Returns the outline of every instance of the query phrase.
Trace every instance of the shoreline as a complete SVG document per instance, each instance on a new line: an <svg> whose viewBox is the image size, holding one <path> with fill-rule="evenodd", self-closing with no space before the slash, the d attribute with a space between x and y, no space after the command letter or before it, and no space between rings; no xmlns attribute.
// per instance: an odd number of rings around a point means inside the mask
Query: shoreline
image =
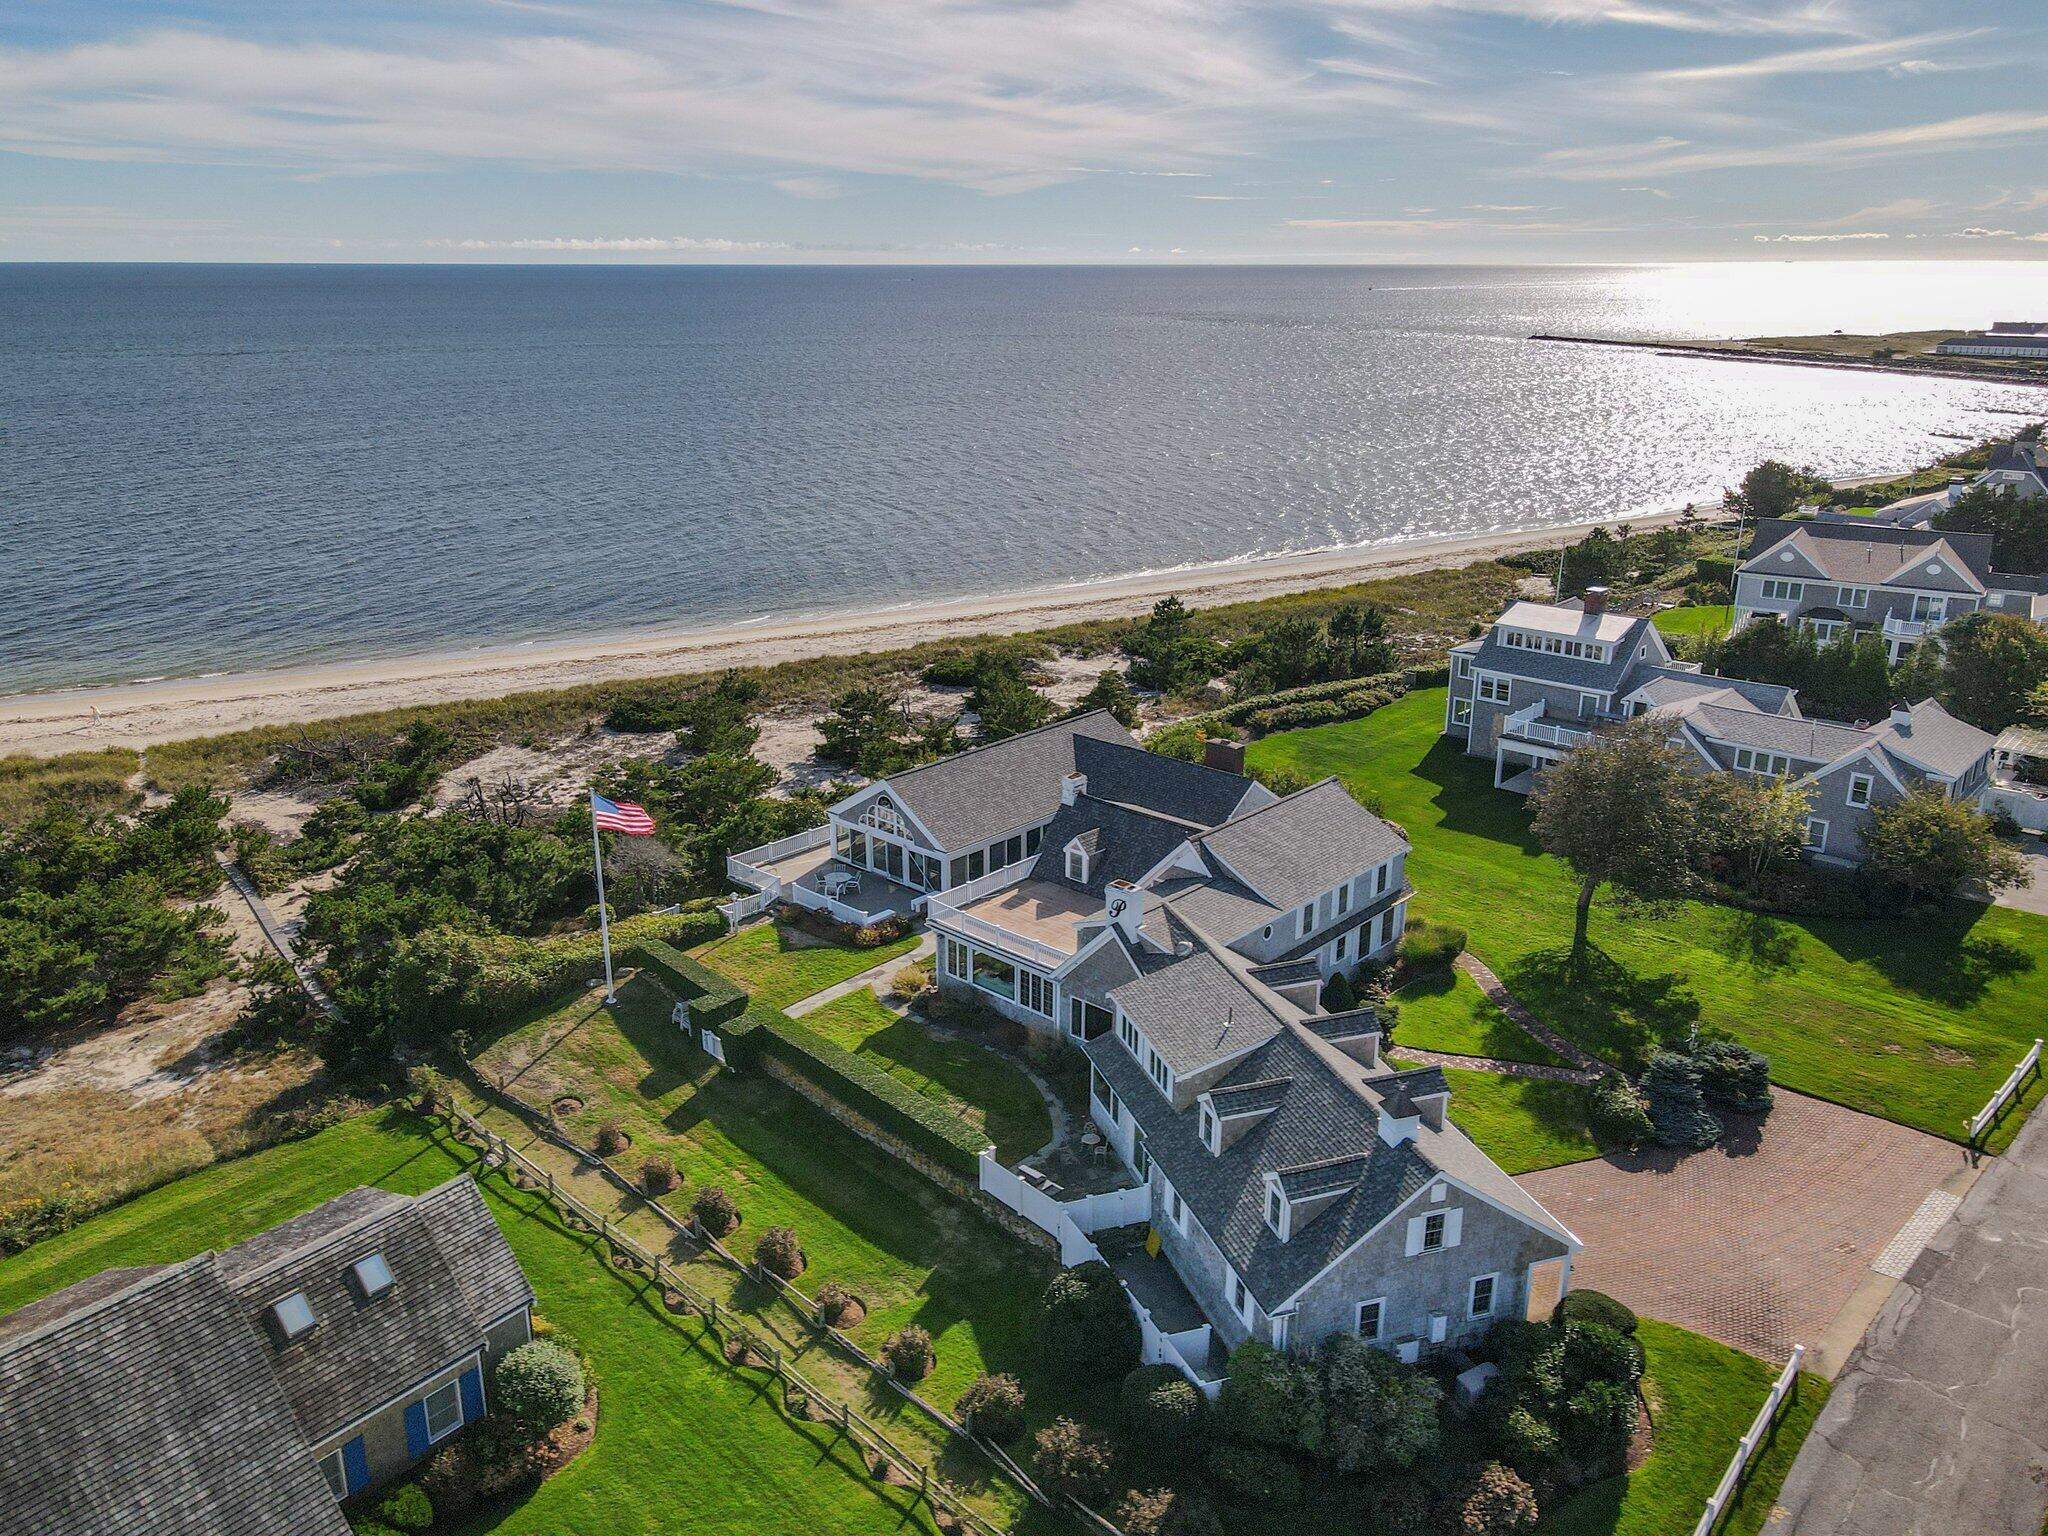
<svg viewBox="0 0 2048 1536"><path fill-rule="evenodd" d="M1742 341L1724 342L1634 340L1542 333L1530 336L1531 341L1577 345L1649 350L1673 356L1882 373L1906 376L2048 389L2048 373L1998 368L1970 368L1934 361L1923 364L1805 353L1788 349L1760 347Z"/></svg>
<svg viewBox="0 0 2048 1536"><path fill-rule="evenodd" d="M1559 545L1597 526L1664 527L1682 520L1683 511L1260 559L1115 578L1063 587L784 621L730 623L698 630L591 637L379 660L337 662L0 696L0 755L46 756L109 747L145 748L162 742L385 709L786 661L817 655L895 649L949 636L1020 633L1075 621L1134 616L1168 593L1207 606L1466 564Z"/></svg>

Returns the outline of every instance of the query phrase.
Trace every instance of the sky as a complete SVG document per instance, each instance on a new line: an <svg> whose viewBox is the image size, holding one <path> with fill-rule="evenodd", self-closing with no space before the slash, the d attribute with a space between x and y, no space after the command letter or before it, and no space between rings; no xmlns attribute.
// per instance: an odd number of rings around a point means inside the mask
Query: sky
<svg viewBox="0 0 2048 1536"><path fill-rule="evenodd" d="M0 260L954 262L1707 261L1799 257L2048 259L2048 3L2032 0L808 0L19 0L0 8Z"/></svg>

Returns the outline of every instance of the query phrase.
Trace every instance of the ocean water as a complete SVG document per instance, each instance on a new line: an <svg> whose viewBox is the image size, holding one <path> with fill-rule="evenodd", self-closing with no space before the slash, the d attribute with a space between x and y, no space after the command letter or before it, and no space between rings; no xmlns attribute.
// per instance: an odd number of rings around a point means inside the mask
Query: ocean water
<svg viewBox="0 0 2048 1536"><path fill-rule="evenodd" d="M2048 264L1871 264L1628 269L1404 268L1291 269L0 266L0 691L873 608L1266 555L1585 521L1708 501L1757 458L1772 454L1837 474L1887 471L2048 412L2044 391L1532 343L1531 332L1678 337L1969 325L2048 311Z"/></svg>

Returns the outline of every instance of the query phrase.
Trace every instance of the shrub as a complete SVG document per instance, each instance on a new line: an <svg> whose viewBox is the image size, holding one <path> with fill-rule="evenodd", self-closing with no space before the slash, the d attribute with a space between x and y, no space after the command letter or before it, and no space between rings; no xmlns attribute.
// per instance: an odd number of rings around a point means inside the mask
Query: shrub
<svg viewBox="0 0 2048 1536"><path fill-rule="evenodd" d="M1643 1347L1632 1338L1604 1325L1593 1322L1566 1322L1560 1331L1564 1346L1564 1375L1567 1388L1572 1391L1590 1382L1613 1382L1631 1386L1641 1376L1644 1364Z"/></svg>
<svg viewBox="0 0 2048 1536"><path fill-rule="evenodd" d="M1097 1259L1062 1271L1049 1283L1039 1303L1036 1336L1038 1354L1048 1369L1068 1384L1079 1385L1122 1377L1137 1365L1142 1345L1138 1326L1118 1281L1106 1264Z"/></svg>
<svg viewBox="0 0 2048 1536"><path fill-rule="evenodd" d="M1220 1401L1224 1423L1230 1434L1239 1439L1292 1449L1317 1449L1321 1440L1320 1406L1314 1370L1302 1361L1262 1343L1248 1342L1232 1352Z"/></svg>
<svg viewBox="0 0 2048 1536"><path fill-rule="evenodd" d="M1017 1439L1024 1427L1025 1393L1015 1376L1003 1373L983 1373L975 1378L955 1402L955 1412L966 1421L973 1432L999 1444L1009 1444Z"/></svg>
<svg viewBox="0 0 2048 1536"><path fill-rule="evenodd" d="M822 1320L829 1326L837 1326L857 1300L849 1289L839 1282L831 1281L820 1287L814 1299L815 1305Z"/></svg>
<svg viewBox="0 0 2048 1536"><path fill-rule="evenodd" d="M1438 1529L1435 1506L1427 1487L1411 1476L1389 1475L1372 1485L1365 1494L1366 1528L1377 1536L1431 1536Z"/></svg>
<svg viewBox="0 0 2048 1536"><path fill-rule="evenodd" d="M1312 1426L1316 1434L1302 1436L1301 1448L1320 1451L1346 1473L1412 1465L1436 1452L1441 1436L1440 1412L1442 1389L1433 1379L1353 1335L1338 1333L1324 1340L1316 1356L1319 1422Z"/></svg>
<svg viewBox="0 0 2048 1536"><path fill-rule="evenodd" d="M1698 1073L1699 1092L1706 1101L1739 1112L1756 1113L1769 1111L1774 1101L1770 1086L1770 1063L1767 1057L1734 1041L1710 1041L1702 1044L1691 1056Z"/></svg>
<svg viewBox="0 0 2048 1536"><path fill-rule="evenodd" d="M1321 993L1321 1005L1326 1013L1338 1013L1349 1012L1358 1005L1349 980L1344 972L1338 971L1325 983Z"/></svg>
<svg viewBox="0 0 2048 1536"><path fill-rule="evenodd" d="M498 1363L494 1379L497 1407L516 1422L535 1432L545 1432L566 1421L584 1405L587 1388L582 1362L568 1349L554 1340L535 1339L515 1348Z"/></svg>
<svg viewBox="0 0 2048 1536"><path fill-rule="evenodd" d="M1533 1529L1539 1514L1535 1494L1526 1482L1507 1467L1495 1462L1484 1465L1459 1505L1457 1529L1467 1536L1508 1536Z"/></svg>
<svg viewBox="0 0 2048 1536"><path fill-rule="evenodd" d="M672 1161L659 1157L650 1157L643 1162L640 1169L639 1182L642 1189L648 1196L660 1196L674 1192L682 1182L679 1170Z"/></svg>
<svg viewBox="0 0 2048 1536"><path fill-rule="evenodd" d="M1561 1438L1557 1428L1527 1404L1517 1403L1502 1416L1496 1432L1496 1447L1501 1459L1526 1479L1545 1477L1561 1453Z"/></svg>
<svg viewBox="0 0 2048 1536"><path fill-rule="evenodd" d="M415 1065L406 1072L407 1086L416 1107L421 1113L430 1113L443 1107L450 1102L449 1082L445 1074L428 1065Z"/></svg>
<svg viewBox="0 0 2048 1536"><path fill-rule="evenodd" d="M1165 1365L1140 1366L1125 1377L1120 1390L1120 1407L1127 1425L1144 1443L1172 1448L1199 1443L1206 1428L1208 1403L1204 1395L1175 1368Z"/></svg>
<svg viewBox="0 0 2048 1536"><path fill-rule="evenodd" d="M755 1246L755 1260L762 1267L785 1280L792 1280L803 1270L805 1261L797 1235L793 1228L786 1226L774 1226L764 1230Z"/></svg>
<svg viewBox="0 0 2048 1536"><path fill-rule="evenodd" d="M1654 1139L1654 1131L1644 1098L1622 1073L1609 1072L1587 1087L1585 1099L1588 1124L1598 1141L1605 1145L1634 1148Z"/></svg>
<svg viewBox="0 0 2048 1536"><path fill-rule="evenodd" d="M1449 969L1466 946L1468 939L1466 930L1452 925L1436 923L1426 919L1411 918L1405 926L1397 951L1398 958L1409 974L1425 974Z"/></svg>
<svg viewBox="0 0 2048 1536"><path fill-rule="evenodd" d="M1615 1381L1593 1381L1569 1398L1565 1408L1565 1437L1575 1455L1588 1463L1611 1463L1623 1460L1639 1419L1634 1388Z"/></svg>
<svg viewBox="0 0 2048 1536"><path fill-rule="evenodd" d="M715 1237L722 1237L729 1233L740 1223L740 1212L731 1194L722 1185L708 1185L699 1189L692 1203L692 1212L699 1225Z"/></svg>
<svg viewBox="0 0 2048 1536"><path fill-rule="evenodd" d="M883 1356L893 1374L903 1382L916 1382L928 1375L935 1364L935 1353L931 1336L923 1327L911 1323L893 1333L883 1346Z"/></svg>
<svg viewBox="0 0 2048 1536"><path fill-rule="evenodd" d="M620 1122L616 1120L607 1120L598 1127L594 1147L599 1156L608 1158L617 1155L625 1150L628 1144L628 1139Z"/></svg>
<svg viewBox="0 0 2048 1536"><path fill-rule="evenodd" d="M1653 1056L1640 1084L1648 1105L1648 1115L1656 1141L1663 1145L1698 1150L1714 1145L1723 1130L1719 1121L1704 1109L1699 1084L1699 1074L1691 1058L1675 1052L1659 1051Z"/></svg>
<svg viewBox="0 0 2048 1536"><path fill-rule="evenodd" d="M1626 1305L1600 1291L1588 1289L1575 1289L1566 1294L1558 1304L1555 1314L1558 1321L1600 1324L1620 1334L1633 1335L1637 1328L1637 1317Z"/></svg>
<svg viewBox="0 0 2048 1536"><path fill-rule="evenodd" d="M1218 1446L1210 1456L1208 1465L1211 1476L1228 1497L1248 1505L1273 1505L1290 1506L1299 1502L1301 1491L1299 1473L1293 1465L1271 1450L1260 1446L1231 1442Z"/></svg>
<svg viewBox="0 0 2048 1536"><path fill-rule="evenodd" d="M1039 1483L1050 1492L1066 1494L1089 1504L1098 1503L1108 1490L1112 1459L1108 1440L1098 1432L1062 1415L1033 1437L1032 1472Z"/></svg>
<svg viewBox="0 0 2048 1536"><path fill-rule="evenodd" d="M428 1494L418 1484L406 1483L392 1490L381 1499L376 1507L376 1518L398 1532L423 1532L431 1529L435 1518L434 1506Z"/></svg>
<svg viewBox="0 0 2048 1536"><path fill-rule="evenodd" d="M437 1516L445 1523L480 1501L495 1498L530 1480L538 1471L534 1438L505 1416L494 1415L438 1446L420 1466L417 1480L430 1497Z"/></svg>
<svg viewBox="0 0 2048 1536"><path fill-rule="evenodd" d="M1148 1490L1131 1489L1117 1506L1114 1521L1128 1536L1222 1536L1222 1525L1213 1508L1202 1498L1167 1488Z"/></svg>
<svg viewBox="0 0 2048 1536"><path fill-rule="evenodd" d="M353 1536L401 1536L394 1529L375 1517L374 1513L360 1512L346 1517L349 1530Z"/></svg>

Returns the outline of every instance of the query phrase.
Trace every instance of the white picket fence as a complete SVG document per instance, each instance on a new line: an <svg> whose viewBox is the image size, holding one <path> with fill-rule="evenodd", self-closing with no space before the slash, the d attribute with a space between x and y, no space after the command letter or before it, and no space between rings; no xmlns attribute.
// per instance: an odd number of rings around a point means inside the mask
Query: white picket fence
<svg viewBox="0 0 2048 1536"><path fill-rule="evenodd" d="M1002 1166L988 1150L979 1156L978 1188L1058 1240L1061 1265L1069 1267L1092 1261L1107 1262L1092 1238L1094 1232L1151 1220L1152 1208L1150 1185L1058 1200ZM1193 1362L1208 1357L1210 1327L1205 1323L1195 1329L1170 1334L1158 1326L1149 1310L1120 1278L1119 1282L1140 1326L1144 1364L1171 1364L1213 1400L1220 1391L1220 1379L1206 1379Z"/></svg>
<svg viewBox="0 0 2048 1536"><path fill-rule="evenodd" d="M1783 1403L1793 1388L1805 1351L1805 1345L1796 1345L1749 1429L1739 1443L1735 1454L1710 1498L1693 1535L1710 1536L1723 1515L1747 1465L1767 1436Z"/></svg>
<svg viewBox="0 0 2048 1536"><path fill-rule="evenodd" d="M2033 1045L1981 1111L1968 1122L1970 1144L1974 1145L2020 1088L2030 1072L2038 1073L2044 1041L2037 1037Z"/></svg>

